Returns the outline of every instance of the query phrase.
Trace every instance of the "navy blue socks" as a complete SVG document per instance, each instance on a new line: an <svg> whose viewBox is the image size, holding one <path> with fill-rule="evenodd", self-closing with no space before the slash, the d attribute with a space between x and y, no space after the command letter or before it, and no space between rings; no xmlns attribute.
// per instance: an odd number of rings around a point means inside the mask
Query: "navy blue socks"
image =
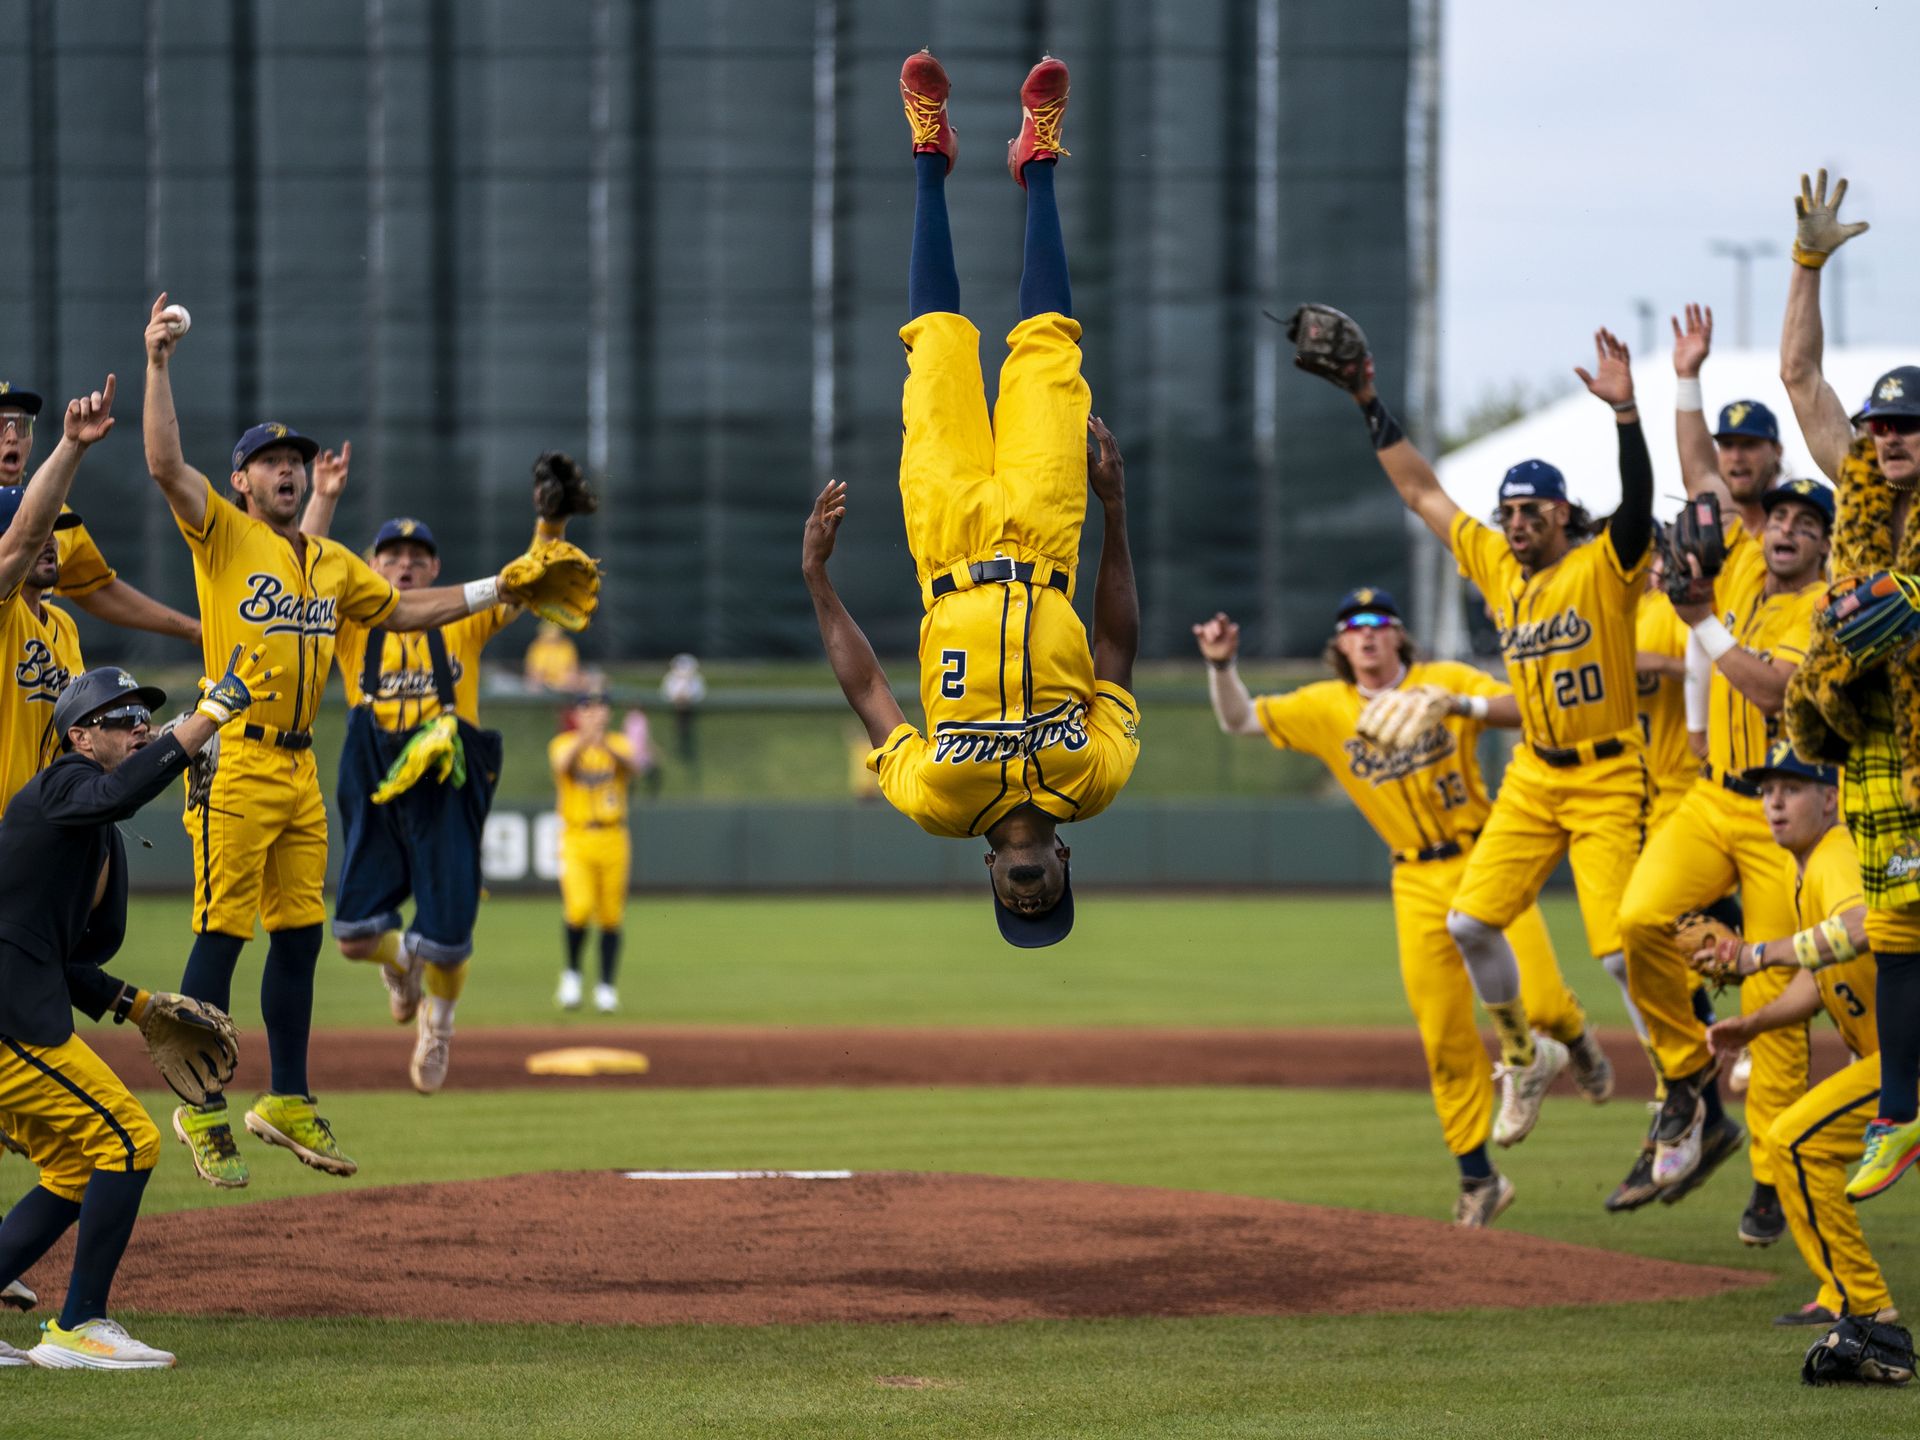
<svg viewBox="0 0 1920 1440"><path fill-rule="evenodd" d="M1467 1153L1456 1157L1462 1180L1478 1182L1491 1179L1494 1173L1484 1144Z"/></svg>
<svg viewBox="0 0 1920 1440"><path fill-rule="evenodd" d="M1920 1107L1920 952L1876 953L1878 969L1876 988L1877 1016L1882 1076L1878 1118L1902 1124L1914 1120Z"/></svg>
<svg viewBox="0 0 1920 1440"><path fill-rule="evenodd" d="M10 1283L32 1268L79 1217L82 1207L37 1185L23 1196L0 1223L0 1285Z"/></svg>
<svg viewBox="0 0 1920 1440"><path fill-rule="evenodd" d="M581 967L582 950L586 939L586 929L582 927L565 926L564 931L567 969L577 973Z"/></svg>
<svg viewBox="0 0 1920 1440"><path fill-rule="evenodd" d="M307 1055L311 1023L314 977L322 941L322 925L316 924L271 933L261 988L261 1009L270 1049L271 1091L283 1095L308 1095Z"/></svg>
<svg viewBox="0 0 1920 1440"><path fill-rule="evenodd" d="M945 156L935 153L915 154L916 188L913 236L909 270L909 319L933 312L959 313L959 286L944 191L947 163Z"/></svg>
<svg viewBox="0 0 1920 1440"><path fill-rule="evenodd" d="M106 1317L109 1291L132 1232L143 1192L152 1172L95 1170L89 1181L82 1204L78 1208L79 1227L74 1260L60 1321L61 1328L70 1330L88 1321Z"/></svg>
<svg viewBox="0 0 1920 1440"><path fill-rule="evenodd" d="M1055 160L1032 160L1023 168L1027 201L1025 242L1020 290L1020 311L1022 320L1050 312L1072 315L1072 300L1066 252L1054 192Z"/></svg>
<svg viewBox="0 0 1920 1440"><path fill-rule="evenodd" d="M614 985L622 942L622 932L618 929L603 929L600 933L599 955L600 961L600 982L607 985Z"/></svg>
<svg viewBox="0 0 1920 1440"><path fill-rule="evenodd" d="M224 1012L231 1013L231 983L236 964L246 942L242 937L209 932L196 936L181 983L182 992L191 997L216 1006Z"/></svg>

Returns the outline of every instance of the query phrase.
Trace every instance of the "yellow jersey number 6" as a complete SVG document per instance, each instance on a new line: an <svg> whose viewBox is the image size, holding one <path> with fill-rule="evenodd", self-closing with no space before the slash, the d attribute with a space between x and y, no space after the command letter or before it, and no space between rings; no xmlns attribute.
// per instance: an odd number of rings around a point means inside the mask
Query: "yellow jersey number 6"
<svg viewBox="0 0 1920 1440"><path fill-rule="evenodd" d="M1574 669L1563 669L1555 672L1553 678L1554 699L1559 708L1567 709L1579 704L1592 704L1601 702L1605 697L1603 678L1600 666L1596 663L1589 663Z"/></svg>
<svg viewBox="0 0 1920 1440"><path fill-rule="evenodd" d="M962 649L948 649L942 651L941 660L942 669L940 690L943 698L956 700L964 697L966 686L966 673L967 653Z"/></svg>

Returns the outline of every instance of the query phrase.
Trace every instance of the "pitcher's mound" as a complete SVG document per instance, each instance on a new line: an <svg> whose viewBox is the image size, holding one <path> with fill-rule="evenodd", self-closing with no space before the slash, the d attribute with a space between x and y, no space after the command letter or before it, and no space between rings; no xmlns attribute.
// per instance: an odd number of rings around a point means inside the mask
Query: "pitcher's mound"
<svg viewBox="0 0 1920 1440"><path fill-rule="evenodd" d="M923 1173L860 1173L845 1179L741 1178L633 1179L617 1172L576 1172L385 1188L144 1217L114 1288L116 1304L135 1309L279 1317L348 1315L494 1322L731 1323L958 1321L1404 1311L1620 1302L1703 1296L1768 1281L1768 1275L1627 1256L1506 1232L1462 1232L1435 1222L1217 1194L1091 1183ZM35 1269L45 1306L69 1264L65 1243ZM179 1277L206 1273L214 1256L220 1285L182 1285Z"/></svg>

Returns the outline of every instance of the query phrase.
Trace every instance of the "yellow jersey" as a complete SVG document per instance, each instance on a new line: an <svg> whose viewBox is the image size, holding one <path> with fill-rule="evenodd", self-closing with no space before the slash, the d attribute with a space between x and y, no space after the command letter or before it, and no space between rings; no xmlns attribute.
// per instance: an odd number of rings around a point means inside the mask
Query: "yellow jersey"
<svg viewBox="0 0 1920 1440"><path fill-rule="evenodd" d="M441 714L428 632L383 632L379 673L372 705L373 720L381 729L405 733ZM456 715L470 724L478 726L479 657L486 643L519 614L517 606L499 605L440 627L452 681ZM350 622L341 624L335 648L350 707L357 707L368 700L362 684L370 629Z"/></svg>
<svg viewBox="0 0 1920 1440"><path fill-rule="evenodd" d="M1128 781L1138 756L1139 704L1123 686L1095 681L1086 633L1066 596L1049 586L985 583L944 596L925 614L921 636L921 694L928 734L903 721L868 759L889 802L931 834L950 837L979 836L1020 805L1031 804L1062 822L1087 819L1103 811Z"/></svg>
<svg viewBox="0 0 1920 1440"><path fill-rule="evenodd" d="M1656 674L1637 675L1637 712L1650 773L1661 794L1682 795L1698 776L1698 761L1689 745L1686 724L1683 676ZM1635 650L1684 661L1690 632L1663 596L1645 596L1637 614Z"/></svg>
<svg viewBox="0 0 1920 1440"><path fill-rule="evenodd" d="M526 679L550 689L562 689L577 683L580 665L577 647L563 634L540 634L529 644L523 663Z"/></svg>
<svg viewBox="0 0 1920 1440"><path fill-rule="evenodd" d="M10 678L0 702L0 812L30 777L52 760L61 739L51 730L54 705L70 677L84 671L76 623L63 609L43 601L41 614L36 616L22 589L18 587L0 602L0 655L4 655Z"/></svg>
<svg viewBox="0 0 1920 1440"><path fill-rule="evenodd" d="M102 588L116 578L116 572L107 562L83 524L55 532L58 550L59 578L55 588L57 593L71 597L84 597ZM70 508L63 506L63 513L71 513Z"/></svg>
<svg viewBox="0 0 1920 1440"><path fill-rule="evenodd" d="M1805 930L1865 904L1856 849L1844 825L1835 825L1824 834L1808 857L1796 881L1795 909L1798 928ZM1812 972L1823 1003L1853 1054L1863 1058L1878 1051L1876 1007L1877 964L1871 953L1862 953L1852 960Z"/></svg>
<svg viewBox="0 0 1920 1440"><path fill-rule="evenodd" d="M1268 738L1276 748L1296 750L1319 759L1398 860L1415 858L1423 852L1476 835L1491 809L1475 750L1485 723L1467 716L1450 716L1423 735L1415 749L1403 756L1386 756L1356 734L1356 723L1365 701L1355 684L1332 679L1255 700L1255 711ZM1495 697L1509 693L1504 685L1469 665L1445 661L1415 663L1399 683L1404 686L1432 684L1457 693Z"/></svg>
<svg viewBox="0 0 1920 1440"><path fill-rule="evenodd" d="M392 615L399 593L352 551L330 539L308 536L298 551L292 541L215 493L209 483L204 517L197 528L174 516L192 552L207 674L217 679L225 671L234 647L263 647L263 663L281 667L272 687L281 698L252 705L244 720L287 731L311 729L333 659L338 627L344 620L375 627Z"/></svg>
<svg viewBox="0 0 1920 1440"><path fill-rule="evenodd" d="M1476 584L1494 617L1507 673L1520 707L1523 735L1534 746L1565 748L1612 737L1636 744L1640 733L1636 716L1637 682L1634 660L1635 622L1649 556L1643 554L1631 568L1622 564L1608 532L1574 547L1553 564L1526 576L1502 534L1463 512L1454 519L1449 544L1461 574Z"/></svg>
<svg viewBox="0 0 1920 1440"><path fill-rule="evenodd" d="M567 829L625 826L628 813L628 794L636 764L634 754L624 735L609 732L601 741L588 743L570 771L561 762L578 741L575 733L557 735L549 744L549 763L555 779L560 820Z"/></svg>
<svg viewBox="0 0 1920 1440"><path fill-rule="evenodd" d="M1810 643L1814 612L1823 604L1826 591L1824 578L1817 578L1798 591L1767 596L1763 547L1735 523L1730 528L1734 542L1715 588L1715 605L1724 624L1741 646L1767 660L1803 661ZM1734 687L1723 669L1716 663L1710 681L1708 723L1708 762L1716 779L1764 764L1770 747L1782 734L1779 716L1766 716Z"/></svg>

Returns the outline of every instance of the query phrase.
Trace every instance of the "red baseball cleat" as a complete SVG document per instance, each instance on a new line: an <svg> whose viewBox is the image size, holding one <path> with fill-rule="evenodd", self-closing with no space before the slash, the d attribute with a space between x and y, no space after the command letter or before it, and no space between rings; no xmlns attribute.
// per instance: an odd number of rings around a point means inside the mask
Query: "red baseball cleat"
<svg viewBox="0 0 1920 1440"><path fill-rule="evenodd" d="M900 87L904 109L912 134L914 154L936 153L945 155L949 174L957 158L957 135L947 116L947 102L951 83L939 61L925 49L908 57L902 67Z"/></svg>
<svg viewBox="0 0 1920 1440"><path fill-rule="evenodd" d="M1020 132L1008 145L1008 168L1015 181L1025 188L1023 169L1033 159L1055 159L1070 155L1061 143L1061 129L1069 93L1068 68L1063 61L1047 56L1029 72L1020 90L1024 118Z"/></svg>

